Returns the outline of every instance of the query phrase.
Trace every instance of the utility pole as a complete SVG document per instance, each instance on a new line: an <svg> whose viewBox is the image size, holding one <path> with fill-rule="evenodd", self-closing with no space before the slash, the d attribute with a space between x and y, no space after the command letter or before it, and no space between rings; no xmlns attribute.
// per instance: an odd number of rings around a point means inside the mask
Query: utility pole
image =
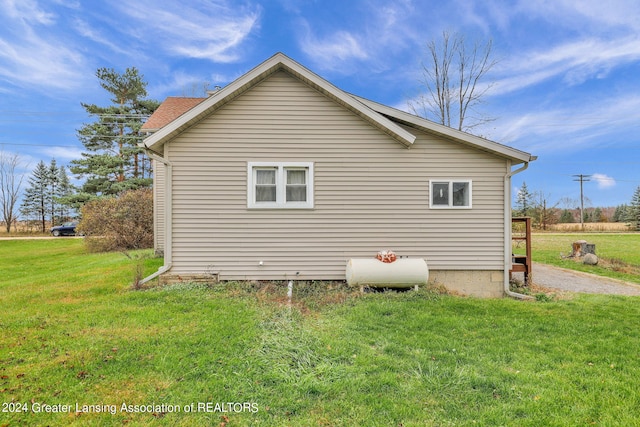
<svg viewBox="0 0 640 427"><path fill-rule="evenodd" d="M588 175L578 174L572 176L576 178L574 181L579 181L580 183L580 195L581 205L580 210L581 228L583 232L584 230L584 205L583 186L583 182L587 182L591 180L590 179L591 175Z"/></svg>

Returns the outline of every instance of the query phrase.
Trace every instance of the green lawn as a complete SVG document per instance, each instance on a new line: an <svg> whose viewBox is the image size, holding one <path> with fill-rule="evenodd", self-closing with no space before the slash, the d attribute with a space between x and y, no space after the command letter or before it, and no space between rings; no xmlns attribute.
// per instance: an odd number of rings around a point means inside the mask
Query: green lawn
<svg viewBox="0 0 640 427"><path fill-rule="evenodd" d="M0 241L0 398L0 426L26 425L329 426L387 426L500 425L513 426L636 425L640 396L636 381L640 376L640 297L584 296L549 302L526 302L509 299L483 300L443 295L427 291L359 295L339 285L295 285L293 308L286 305L286 286L233 283L213 287L185 285L136 291L128 289L134 275L134 263L122 254L85 254L81 240L61 239L41 241ZM145 260L146 274L156 270L161 263L159 259ZM77 414L75 405L95 405L87 413ZM124 412L128 408L151 412Z"/></svg>
<svg viewBox="0 0 640 427"><path fill-rule="evenodd" d="M607 233L587 233L583 234L571 233L562 234L558 233L534 233L532 237L532 253L533 261L591 273L637 283L640 283L640 233L621 234ZM590 243L596 244L596 253L600 259L599 266L587 266L572 259L563 258L571 253L572 243L578 240L585 240ZM514 252L522 253L522 248L514 248Z"/></svg>

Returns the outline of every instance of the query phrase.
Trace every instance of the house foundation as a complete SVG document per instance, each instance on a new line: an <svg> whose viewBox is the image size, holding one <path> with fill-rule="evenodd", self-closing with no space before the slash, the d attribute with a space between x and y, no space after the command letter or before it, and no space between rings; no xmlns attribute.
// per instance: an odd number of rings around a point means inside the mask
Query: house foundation
<svg viewBox="0 0 640 427"><path fill-rule="evenodd" d="M215 284L219 282L219 276L216 274L186 274L182 275L176 274L164 274L159 276L159 285L161 286L178 284L187 283L202 284L211 285Z"/></svg>
<svg viewBox="0 0 640 427"><path fill-rule="evenodd" d="M451 292L463 295L484 298L500 298L504 296L503 272L499 270L492 271L476 270L431 270L429 273L429 283L434 285L441 286ZM159 277L159 285L169 285L183 283L215 284L219 282L219 276L216 274L164 274Z"/></svg>
<svg viewBox="0 0 640 427"><path fill-rule="evenodd" d="M504 296L504 275L502 271L498 270L493 271L473 270L431 270L429 282L434 284L443 286L449 291L464 295L485 298L500 298Z"/></svg>

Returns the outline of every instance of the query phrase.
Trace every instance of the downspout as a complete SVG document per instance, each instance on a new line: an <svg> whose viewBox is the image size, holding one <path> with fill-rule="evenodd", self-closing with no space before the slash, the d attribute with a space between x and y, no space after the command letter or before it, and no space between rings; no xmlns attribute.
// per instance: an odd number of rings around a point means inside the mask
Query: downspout
<svg viewBox="0 0 640 427"><path fill-rule="evenodd" d="M172 222L171 218L172 214L172 194L171 190L172 186L172 163L149 149L145 146L143 146L147 155L154 160L163 164L165 168L165 185L164 192L165 196L164 217L164 265L159 268L158 271L148 276L141 280L140 284L143 284L169 271L172 266Z"/></svg>
<svg viewBox="0 0 640 427"><path fill-rule="evenodd" d="M509 275L509 271L512 261L512 255L511 251L512 239L511 212L511 177L527 169L529 165L529 162L524 162L523 166L513 171L508 172L504 178L504 192L505 196L504 213L504 235L505 239L504 246L504 270L503 274L504 286L504 291L506 295L515 298L525 300L533 299L533 297L519 293L510 290ZM529 160L536 160L534 158Z"/></svg>

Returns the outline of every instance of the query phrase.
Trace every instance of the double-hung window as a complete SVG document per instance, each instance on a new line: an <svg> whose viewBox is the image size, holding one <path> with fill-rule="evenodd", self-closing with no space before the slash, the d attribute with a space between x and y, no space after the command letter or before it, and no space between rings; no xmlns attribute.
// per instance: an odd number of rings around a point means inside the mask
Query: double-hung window
<svg viewBox="0 0 640 427"><path fill-rule="evenodd" d="M437 209L470 209L472 206L472 180L430 180L430 208Z"/></svg>
<svg viewBox="0 0 640 427"><path fill-rule="evenodd" d="M313 208L313 163L307 162L302 163L270 162L249 162L247 174L247 207L252 208L301 209L308 209Z"/></svg>

